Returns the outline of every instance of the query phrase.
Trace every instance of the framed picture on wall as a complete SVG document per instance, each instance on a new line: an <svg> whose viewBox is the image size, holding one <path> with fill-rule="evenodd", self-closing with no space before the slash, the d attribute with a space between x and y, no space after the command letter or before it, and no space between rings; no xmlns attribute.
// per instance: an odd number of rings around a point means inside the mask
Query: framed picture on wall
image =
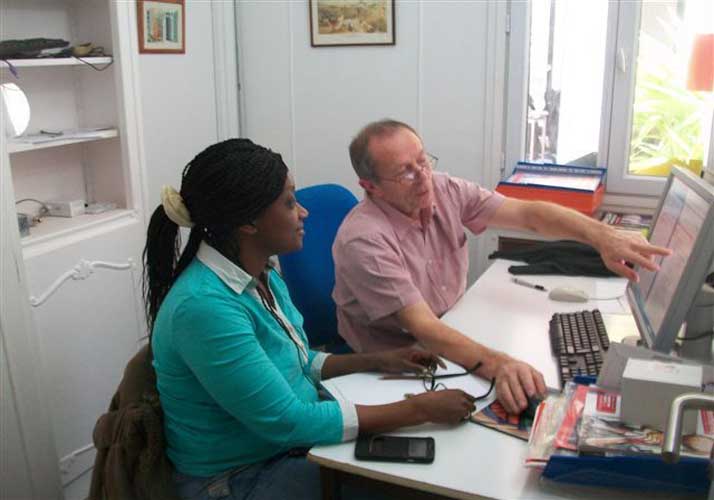
<svg viewBox="0 0 714 500"><path fill-rule="evenodd" d="M313 47L336 46L372 45L395 45L395 9L394 0L309 0L311 44Z"/></svg>
<svg viewBox="0 0 714 500"><path fill-rule="evenodd" d="M137 9L139 48L139 53L185 53L185 11L184 0L137 0Z"/></svg>

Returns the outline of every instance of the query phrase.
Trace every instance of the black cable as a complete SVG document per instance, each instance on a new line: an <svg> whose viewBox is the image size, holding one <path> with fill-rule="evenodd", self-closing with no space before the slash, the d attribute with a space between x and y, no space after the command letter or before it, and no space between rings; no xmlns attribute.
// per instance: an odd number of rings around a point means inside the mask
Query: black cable
<svg viewBox="0 0 714 500"><path fill-rule="evenodd" d="M12 65L8 59L2 58L4 59L0 59L0 60L6 64L7 64L9 70L13 75L16 79L20 79L16 68L13 64Z"/></svg>
<svg viewBox="0 0 714 500"><path fill-rule="evenodd" d="M109 67L113 64L114 60L112 56L107 56L111 58L109 62L104 65L105 66L100 67L91 63L90 62L85 60L81 57L76 56L72 56L76 59L89 66L95 70L98 71L103 71ZM96 57L100 57L102 56L98 56Z"/></svg>
<svg viewBox="0 0 714 500"><path fill-rule="evenodd" d="M45 203L39 200L32 198L25 198L15 202L15 205L17 205L24 202L31 201L40 204L41 206L40 213L39 211L38 217L42 217L48 214L49 213L49 209Z"/></svg>
<svg viewBox="0 0 714 500"><path fill-rule="evenodd" d="M494 388L495 384L495 378L491 379L490 385L488 391L482 395L475 398L476 401L482 400L486 398L490 395Z"/></svg>
<svg viewBox="0 0 714 500"><path fill-rule="evenodd" d="M714 335L714 330L710 330L710 331L697 335L693 337L678 337L675 339L682 341L690 341L699 340L706 337Z"/></svg>
<svg viewBox="0 0 714 500"><path fill-rule="evenodd" d="M24 198L15 202L16 205L27 201L32 201L40 204L44 207L45 206L44 202L41 201L33 198Z"/></svg>

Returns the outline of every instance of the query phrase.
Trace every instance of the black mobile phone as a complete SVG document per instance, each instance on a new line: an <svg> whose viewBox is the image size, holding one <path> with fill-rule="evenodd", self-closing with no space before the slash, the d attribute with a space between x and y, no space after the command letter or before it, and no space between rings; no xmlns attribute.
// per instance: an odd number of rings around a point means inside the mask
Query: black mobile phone
<svg viewBox="0 0 714 500"><path fill-rule="evenodd" d="M365 435L358 438L355 448L355 458L362 460L419 463L432 463L434 459L435 449L434 439L430 437L418 437L383 435Z"/></svg>

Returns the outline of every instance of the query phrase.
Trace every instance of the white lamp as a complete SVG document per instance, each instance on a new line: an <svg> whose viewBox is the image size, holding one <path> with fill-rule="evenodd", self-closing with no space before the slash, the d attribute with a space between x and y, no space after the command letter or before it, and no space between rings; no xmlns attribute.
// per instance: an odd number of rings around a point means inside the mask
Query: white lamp
<svg viewBox="0 0 714 500"><path fill-rule="evenodd" d="M2 95L3 109L6 135L10 138L18 137L24 133L30 121L30 109L28 100L23 91L15 83L5 83L0 85L0 91Z"/></svg>

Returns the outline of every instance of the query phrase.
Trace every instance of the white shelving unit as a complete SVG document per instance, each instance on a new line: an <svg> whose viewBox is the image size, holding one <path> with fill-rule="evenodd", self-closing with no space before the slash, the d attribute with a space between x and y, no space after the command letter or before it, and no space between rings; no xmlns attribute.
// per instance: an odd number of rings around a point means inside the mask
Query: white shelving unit
<svg viewBox="0 0 714 500"><path fill-rule="evenodd" d="M89 42L102 47L111 57L88 58L18 59L0 65L0 83L16 83L28 98L31 114L27 135L59 130L66 134L48 142L29 143L0 136L0 172L2 176L3 242L12 241L13 266L12 275L20 284L10 285L4 280L3 297L16 297L28 307L29 326L3 331L8 357L16 356L17 339L36 339L39 364L19 355L16 365L31 364L40 376L56 457L52 457L67 500L86 499L94 451L91 434L97 419L106 409L128 360L136 351L145 334L139 267L145 235L142 155L135 2L108 0L1 0L0 5L0 30L3 39L60 38L73 44ZM27 237L20 239L13 211L38 215L40 203L15 203L26 198L48 201L83 199L86 203L114 203L117 208L103 213L65 218L44 216ZM116 270L101 269L80 280L68 280L50 299L36 307L30 306L29 296L41 296L55 280L82 261L100 261L119 265ZM94 129L90 136L72 136L71 131ZM9 379L22 377L21 371L10 366Z"/></svg>
<svg viewBox="0 0 714 500"><path fill-rule="evenodd" d="M5 0L3 4L2 39L20 39L41 37L67 40L70 44L90 42L105 49L107 57L12 59L0 63L0 81L16 83L27 96L31 113L28 129L24 135L35 135L44 130L66 132L66 137L60 136L50 141L7 140L12 180L16 199L32 198L42 202L62 200L83 200L87 203L115 203L119 210L135 211L141 203L139 172L135 161L138 155L126 135L134 113L129 114L123 108L127 86L125 80L131 57L120 58L122 50L129 51L133 44L127 32L119 37L115 26L130 24L116 17L132 15L131 6L109 0L90 2L78 0ZM92 215L75 219L45 218L43 223L30 229L30 237L23 238L23 244L38 239L45 241L94 226L105 219ZM22 206L22 211L34 215L39 215L40 204ZM102 128L90 134L79 134L73 138L71 131Z"/></svg>
<svg viewBox="0 0 714 500"><path fill-rule="evenodd" d="M12 139L8 141L8 153L12 154L17 153L32 151L49 148L65 146L113 138L118 137L118 130L115 128L97 131L92 133L92 137L70 138L64 139L59 137L53 140L39 143L32 143L22 142L17 139Z"/></svg>
<svg viewBox="0 0 714 500"><path fill-rule="evenodd" d="M84 57L80 58L72 57L64 58L50 58L28 59L10 59L6 61L0 61L0 66L6 68L12 66L18 68L42 67L61 66L71 66L86 65L90 64L101 67L113 63L113 57Z"/></svg>
<svg viewBox="0 0 714 500"><path fill-rule="evenodd" d="M124 218L133 218L135 214L134 210L126 209L116 209L97 214L84 214L70 218L56 217L44 217L41 222L34 226L31 235L22 238L21 243L25 255L29 255L28 249L34 254L34 249L41 244L82 231L101 226L109 222Z"/></svg>

